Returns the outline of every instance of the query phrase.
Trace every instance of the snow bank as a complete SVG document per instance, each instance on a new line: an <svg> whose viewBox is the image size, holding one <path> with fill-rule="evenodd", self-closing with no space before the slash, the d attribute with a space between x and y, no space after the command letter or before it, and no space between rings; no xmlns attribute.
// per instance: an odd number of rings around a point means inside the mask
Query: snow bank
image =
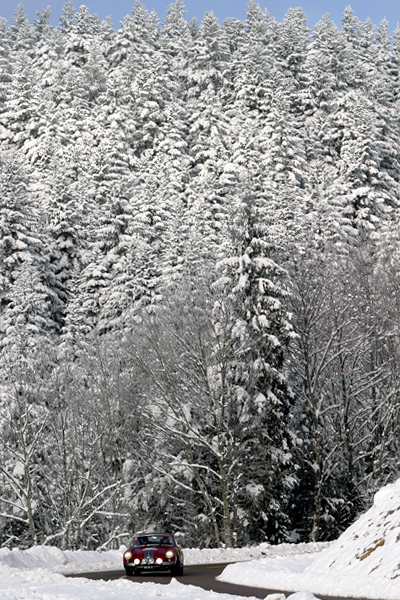
<svg viewBox="0 0 400 600"><path fill-rule="evenodd" d="M6 548L0 549L0 564L19 569L31 569L44 568L59 572L65 572L65 573L95 570L120 569L122 566L122 554L123 550L117 551L101 552L91 551L62 551L54 547L42 546L38 546L25 550L18 549L10 550Z"/></svg>
<svg viewBox="0 0 400 600"><path fill-rule="evenodd" d="M254 547L218 549L184 549L185 561L186 564L203 564L237 562L247 561L250 559L260 559L270 557L272 558L292 556L300 554L308 554L320 552L331 545L328 543L320 543L282 544L274 546L267 543L263 543Z"/></svg>
<svg viewBox="0 0 400 600"><path fill-rule="evenodd" d="M95 596L96 600L148 600L156 597L161 600L243 600L239 597L209 592L196 587L183 585L173 579L169 585L159 585L152 583L139 583L124 579L113 581L94 581L82 578L66 579L59 573L81 572L102 569L121 569L123 549L107 552L71 552L45 546L37 546L28 550L10 550L6 548L0 549L0 600L92 600ZM205 564L247 560L250 558L272 556L286 557L299 552L307 553L320 551L321 546L317 544L302 544L298 546L287 544L276 546L262 544L253 548L202 550L193 548L185 550L187 564ZM316 600L312 595L290 596L290 600ZM285 594L268 595L268 600L285 600Z"/></svg>
<svg viewBox="0 0 400 600"><path fill-rule="evenodd" d="M118 550L104 552L88 551L62 551L56 548L45 546L39 546L24 550L15 549L11 551L5 548L0 550L0 564L19 569L45 568L62 574L77 573L100 570L120 570L122 566L122 556L126 546L122 547ZM282 544L274 547L264 542L258 546L234 549L184 549L186 565L238 562L269 557L290 556L301 553L313 553L321 551L328 544Z"/></svg>
<svg viewBox="0 0 400 600"><path fill-rule="evenodd" d="M151 600L155 598L159 600L243 600L242 597L207 591L197 587L184 585L173 579L170 584L163 585L152 583L138 583L125 579L109 581L94 581L81 578L67 579L60 575L39 569L22 572L0 565L0 600L93 600L94 597L98 600ZM290 596L290 600L314 600L314 596L310 595L305 596L297 594ZM284 600L284 596L269 595L269 600Z"/></svg>
<svg viewBox="0 0 400 600"><path fill-rule="evenodd" d="M375 495L373 507L363 515L322 555L318 557L312 567L311 572L319 572L327 568L332 575L351 576L366 577L379 580L397 581L398 588L400 592L400 538L400 479L396 483L386 486ZM400 599L400 594L396 597Z"/></svg>
<svg viewBox="0 0 400 600"><path fill-rule="evenodd" d="M315 557L311 555L298 555L300 556L270 558L257 561L252 561L240 564L232 565L227 566L218 578L221 581L243 585L263 588L276 589L283 589L289 591L302 591L311 590L315 592L312 586L314 581L308 582L304 585L304 573L306 569L312 565ZM330 589L330 593L336 593L335 587Z"/></svg>
<svg viewBox="0 0 400 600"><path fill-rule="evenodd" d="M101 569L121 569L123 548L117 551L102 552L64 551L50 547L37 546L28 550L16 550L0 549L0 600L92 600L95 596L96 600L148 600L155 597L159 600L244 600L240 597L220 594L191 586L182 585L174 579L167 586L151 583L139 583L124 579L106 582L89 580L82 578L66 579L59 573L78 572ZM203 564L227 562L232 560L241 561L259 557L287 557L300 552L306 553L317 552L321 549L322 545L312 544L270 546L266 543L253 548L208 550L190 549L185 550L187 564ZM311 594L295 595L290 596L290 600L316 600ZM285 600L285 594L268 595L268 600Z"/></svg>
<svg viewBox="0 0 400 600"><path fill-rule="evenodd" d="M245 585L293 591L298 590L310 590L315 594L327 595L358 596L383 600L400 600L400 480L385 487L376 494L373 507L363 515L336 541L318 555L296 556L287 558L265 559L226 567L219 580Z"/></svg>

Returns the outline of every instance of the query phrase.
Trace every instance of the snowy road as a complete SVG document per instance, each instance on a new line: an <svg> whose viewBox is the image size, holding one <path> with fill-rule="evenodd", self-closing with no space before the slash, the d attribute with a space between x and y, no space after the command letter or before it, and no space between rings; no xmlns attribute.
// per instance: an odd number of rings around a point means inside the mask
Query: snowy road
<svg viewBox="0 0 400 600"><path fill-rule="evenodd" d="M251 587L239 585L218 581L214 579L220 575L228 563L222 564L198 565L190 565L185 567L185 574L181 577L175 578L181 583L188 585L193 585L208 591L212 591L223 594L229 594L235 596L253 597L263 599L269 594L278 593L285 593L285 590L274 590ZM152 582L162 584L167 584L171 582L171 577L168 573L153 574L149 574L127 578L123 569L119 570L82 573L67 576L72 577L84 577L89 579L109 581L119 579L128 579L139 583ZM344 600L346 599L331 596L327 597L323 596L317 596L322 600ZM294 592L286 592L287 596ZM352 600L362 600L353 597Z"/></svg>

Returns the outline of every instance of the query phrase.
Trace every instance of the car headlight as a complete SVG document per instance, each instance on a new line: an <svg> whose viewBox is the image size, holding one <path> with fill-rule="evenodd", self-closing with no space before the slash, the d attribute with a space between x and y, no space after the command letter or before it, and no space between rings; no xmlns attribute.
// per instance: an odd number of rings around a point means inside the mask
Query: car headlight
<svg viewBox="0 0 400 600"><path fill-rule="evenodd" d="M175 555L174 554L172 550L167 550L165 554L165 555L167 558L171 558Z"/></svg>
<svg viewBox="0 0 400 600"><path fill-rule="evenodd" d="M140 559L136 558L134 561L135 566L136 565L140 564Z"/></svg>
<svg viewBox="0 0 400 600"><path fill-rule="evenodd" d="M159 566L160 565L163 563L163 559L159 557L160 558L156 558L156 562Z"/></svg>
<svg viewBox="0 0 400 600"><path fill-rule="evenodd" d="M125 551L124 557L127 561L128 560L132 557L132 553L129 551L127 551L126 553Z"/></svg>

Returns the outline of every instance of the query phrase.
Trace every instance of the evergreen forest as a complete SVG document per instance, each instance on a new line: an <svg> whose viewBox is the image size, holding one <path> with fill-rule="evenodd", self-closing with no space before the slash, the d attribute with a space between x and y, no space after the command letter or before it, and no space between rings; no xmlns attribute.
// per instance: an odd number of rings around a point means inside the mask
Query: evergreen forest
<svg viewBox="0 0 400 600"><path fill-rule="evenodd" d="M221 25L212 12L188 23L182 1L175 0L162 19L138 1L118 26L67 0L58 26L52 26L48 7L31 22L20 4L11 23L0 21L0 544L9 548L46 544L66 549L117 549L137 531L149 528L176 532L183 547L213 547L335 539L372 501L375 492L400 474L400 28L389 34L388 23L361 22L348 6L339 29L325 14L312 31L301 8L290 9L279 23L253 0L244 7L243 20L226 19Z"/></svg>

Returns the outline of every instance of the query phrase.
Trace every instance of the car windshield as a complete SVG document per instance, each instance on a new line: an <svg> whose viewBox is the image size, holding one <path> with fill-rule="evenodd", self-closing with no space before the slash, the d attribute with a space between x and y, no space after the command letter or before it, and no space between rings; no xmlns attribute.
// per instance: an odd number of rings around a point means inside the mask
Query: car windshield
<svg viewBox="0 0 400 600"><path fill-rule="evenodd" d="M167 535L157 534L150 534L148 535L144 535L136 537L133 544L134 547L140 546L161 545L173 545L173 541L171 536Z"/></svg>

